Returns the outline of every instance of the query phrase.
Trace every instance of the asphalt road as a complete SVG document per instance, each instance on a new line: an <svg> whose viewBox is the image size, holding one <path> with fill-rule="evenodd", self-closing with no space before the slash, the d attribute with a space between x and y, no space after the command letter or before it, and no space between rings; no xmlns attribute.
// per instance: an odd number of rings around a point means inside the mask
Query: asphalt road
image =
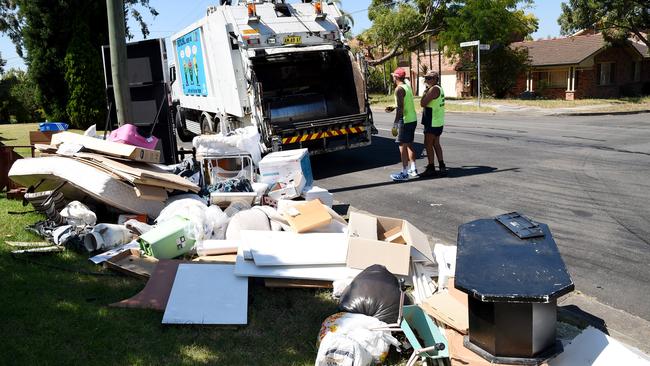
<svg viewBox="0 0 650 366"><path fill-rule="evenodd" d="M397 148L390 134L392 115L376 112L375 119L380 132L370 147L312 157L316 184L333 192L337 200L376 214L407 219L440 242L455 245L458 225L475 219L491 217L505 212L518 211L549 225L578 290L605 303L650 321L650 181L650 115L563 117L510 115L448 114L442 141L449 177L393 183L388 175L401 169ZM423 136L419 125L415 149L422 150ZM420 157L417 162L420 172L424 169L427 157Z"/></svg>

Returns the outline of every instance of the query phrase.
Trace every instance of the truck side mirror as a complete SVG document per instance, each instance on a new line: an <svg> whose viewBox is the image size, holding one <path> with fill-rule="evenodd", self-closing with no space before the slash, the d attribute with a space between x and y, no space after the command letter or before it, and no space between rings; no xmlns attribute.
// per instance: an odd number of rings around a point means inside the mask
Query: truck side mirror
<svg viewBox="0 0 650 366"><path fill-rule="evenodd" d="M174 65L169 68L170 85L171 84L173 84L176 79L175 66L176 65Z"/></svg>

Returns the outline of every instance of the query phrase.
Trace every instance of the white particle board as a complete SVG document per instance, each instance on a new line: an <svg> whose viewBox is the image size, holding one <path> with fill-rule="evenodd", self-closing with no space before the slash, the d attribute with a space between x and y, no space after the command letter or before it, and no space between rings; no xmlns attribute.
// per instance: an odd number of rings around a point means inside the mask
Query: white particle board
<svg viewBox="0 0 650 366"><path fill-rule="evenodd" d="M309 233L301 234L284 231L241 231L241 239L245 247L249 247L256 266L285 266L308 265L345 265L348 247L347 235L340 233Z"/></svg>
<svg viewBox="0 0 650 366"><path fill-rule="evenodd" d="M248 278L234 276L234 265L224 264L180 264L172 288L162 321L163 324L205 324L238 325L247 323Z"/></svg>
<svg viewBox="0 0 650 366"><path fill-rule="evenodd" d="M295 266L257 266L253 260L245 260L243 254L244 250L241 246L238 251L235 267L235 275L245 277L277 278L300 279L333 281L341 279L355 276L362 271L349 268L344 265L317 265Z"/></svg>

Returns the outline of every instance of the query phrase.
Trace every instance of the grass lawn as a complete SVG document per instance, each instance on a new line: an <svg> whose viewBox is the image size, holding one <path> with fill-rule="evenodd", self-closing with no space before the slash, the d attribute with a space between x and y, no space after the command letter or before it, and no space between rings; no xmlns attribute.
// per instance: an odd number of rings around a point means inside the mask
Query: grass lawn
<svg viewBox="0 0 650 366"><path fill-rule="evenodd" d="M35 214L11 215L7 212L30 210L18 201L7 200L4 194L0 194L0 294L0 307L2 311L0 353L0 364L7 365L57 364L74 365L159 365L163 364L178 365L216 364L229 365L313 365L317 351L316 340L321 322L328 316L336 312L336 303L330 299L331 291L299 289L268 289L252 281L249 293L249 324L243 327L187 326L161 326L162 312L147 310L110 308L108 304L130 297L144 288L145 282L119 275L99 276L73 272L81 270L113 274L87 261L87 257L68 251L60 254L31 258L35 262L61 267L68 270L51 268L12 258L11 249L4 241L37 241L41 239L23 230L25 226L41 218Z"/></svg>
<svg viewBox="0 0 650 366"><path fill-rule="evenodd" d="M145 286L144 281L116 274L88 261L88 255L82 255L69 251L52 255L28 258L31 262L11 257L12 248L4 241L42 241L38 237L24 230L25 226L41 219L40 215L29 213L16 215L8 212L30 211L31 206L23 207L20 201L7 200L5 193L0 193L0 301L2 315L0 325L0 365L210 365L313 365L317 351L316 340L322 321L338 310L329 290L265 288L259 281L252 280L249 284L248 326L240 327L198 326L165 326L161 324L163 313L150 310L111 308L110 304L135 295ZM406 360L393 350L386 365L404 365ZM86 274L82 271L99 273L103 275Z"/></svg>
<svg viewBox="0 0 650 366"><path fill-rule="evenodd" d="M610 99L580 99L571 101L555 99L542 100L544 99L535 100L511 99L503 99L485 98L484 101L489 103L506 104L527 106L545 108L567 108L591 105L612 104L615 106L604 109L609 111L616 107L616 111L627 110L637 110L650 108L650 96L645 97Z"/></svg>
<svg viewBox="0 0 650 366"><path fill-rule="evenodd" d="M485 112L492 113L497 111L493 108L488 106L483 106L479 107L474 105L468 105L454 104L446 103L445 108L446 111L457 112ZM388 106L395 106L394 97L381 94L372 94L370 97L370 102L373 107L382 109ZM422 113L422 109L419 104L421 99L419 96L415 96L414 98L416 110L418 113Z"/></svg>

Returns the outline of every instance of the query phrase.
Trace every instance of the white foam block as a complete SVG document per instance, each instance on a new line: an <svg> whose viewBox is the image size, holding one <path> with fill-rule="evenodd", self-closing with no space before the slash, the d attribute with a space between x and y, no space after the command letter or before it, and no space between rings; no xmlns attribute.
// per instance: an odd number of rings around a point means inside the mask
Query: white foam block
<svg viewBox="0 0 650 366"><path fill-rule="evenodd" d="M229 324L233 325L246 324L247 320L248 279L234 275L234 265L220 264L180 264L172 288L162 321L163 324Z"/></svg>
<svg viewBox="0 0 650 366"><path fill-rule="evenodd" d="M650 365L650 361L647 356L643 357L639 354L635 353L620 342L608 336L594 327L588 327L584 331L571 341L570 345L566 346L563 352L555 358L548 361L548 366L608 366L615 365L638 366L646 366Z"/></svg>

